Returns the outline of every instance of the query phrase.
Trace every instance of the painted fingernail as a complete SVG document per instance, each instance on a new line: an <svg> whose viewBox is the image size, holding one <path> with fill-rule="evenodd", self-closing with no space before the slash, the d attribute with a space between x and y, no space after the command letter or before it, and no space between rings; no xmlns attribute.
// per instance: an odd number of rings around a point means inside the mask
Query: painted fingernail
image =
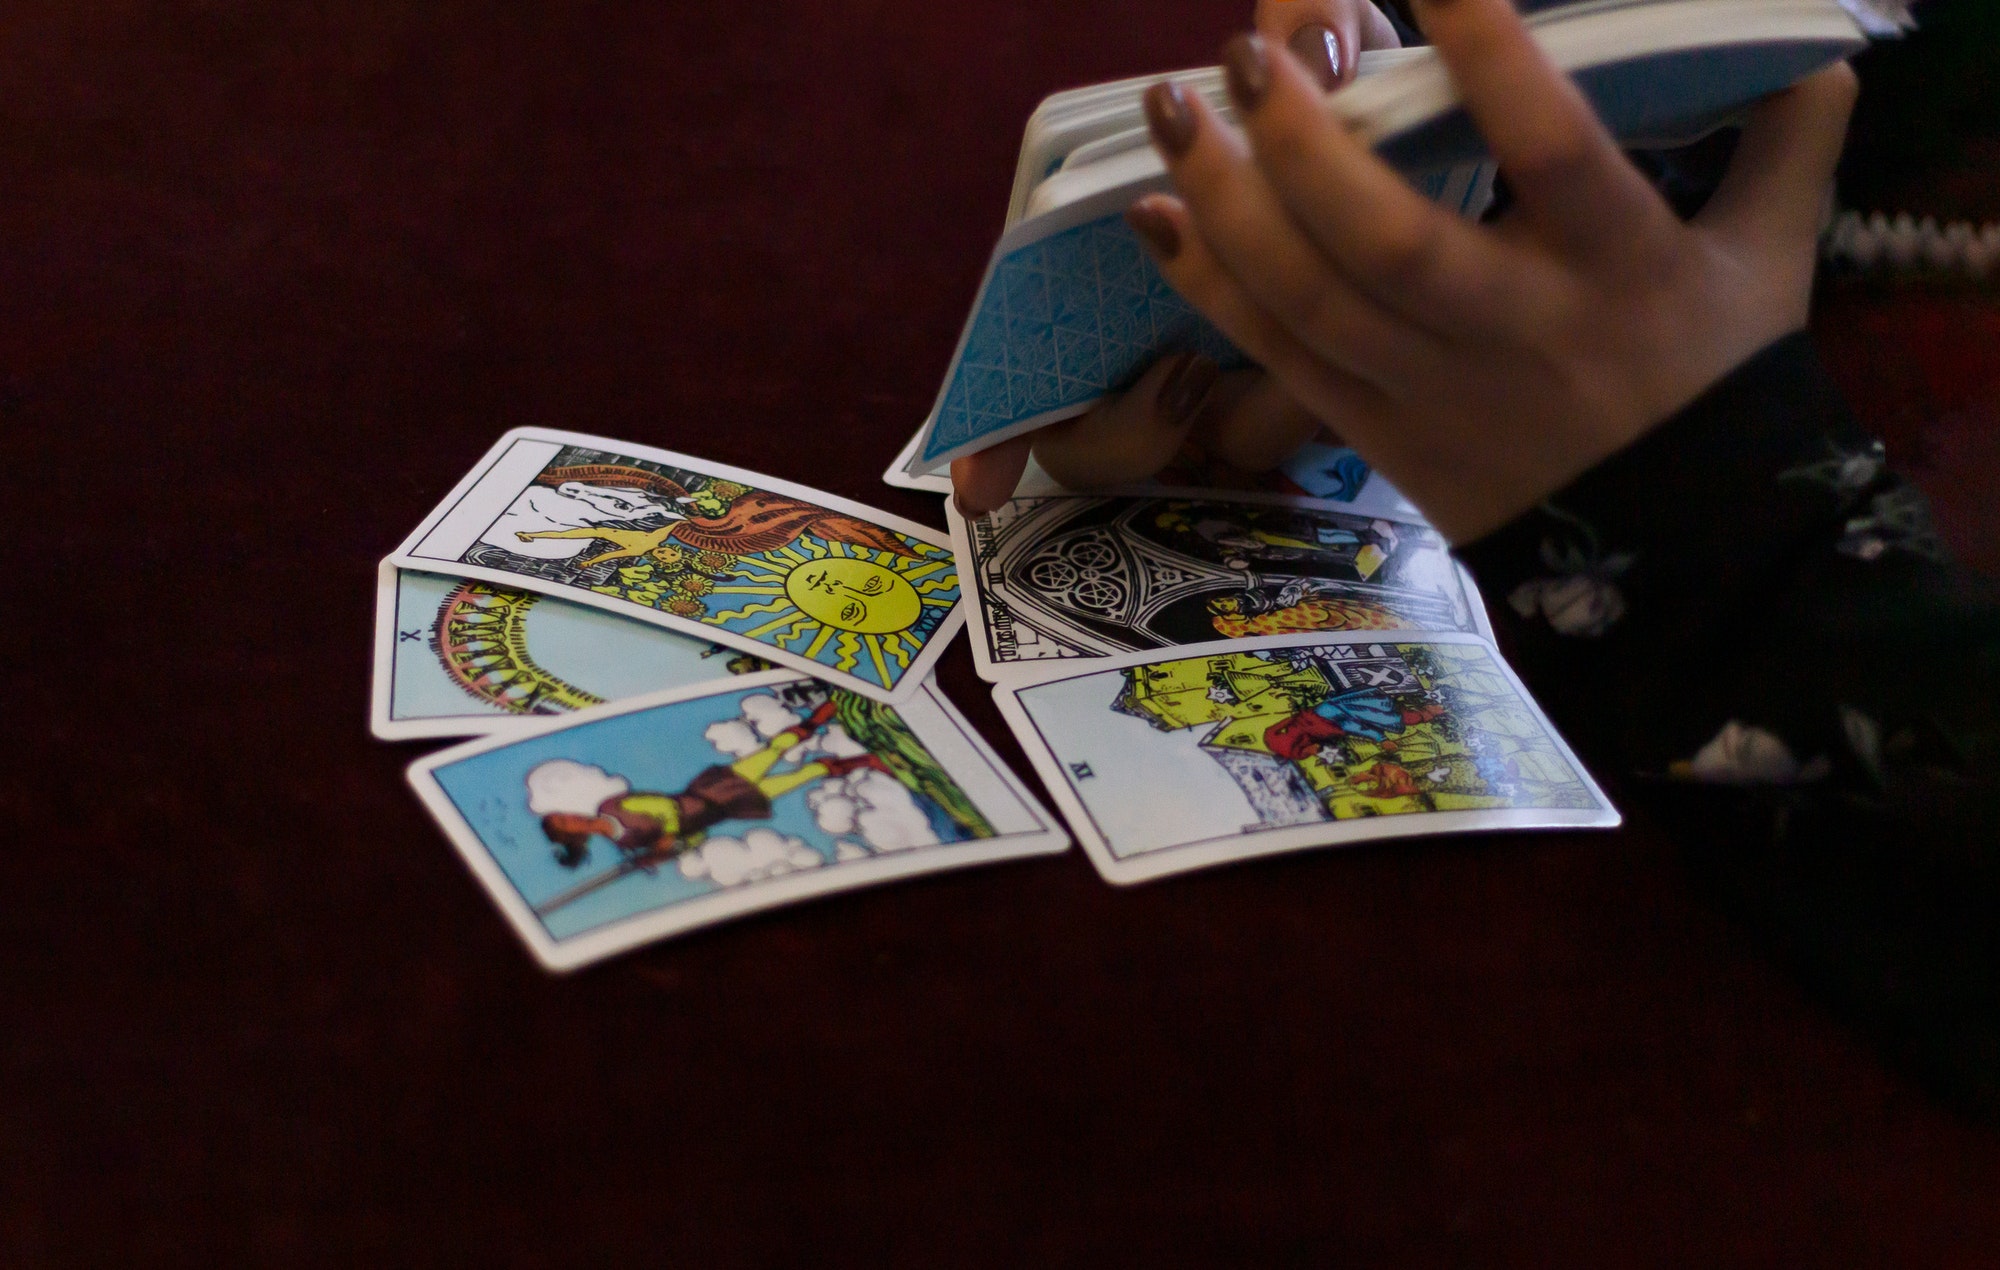
<svg viewBox="0 0 2000 1270"><path fill-rule="evenodd" d="M1213 359L1198 353L1188 353L1183 355L1162 386L1157 401L1159 414L1170 424L1177 427L1191 423L1220 375L1220 367Z"/></svg>
<svg viewBox="0 0 2000 1270"><path fill-rule="evenodd" d="M1159 147L1170 158L1181 157L1191 146L1195 138L1197 124L1182 87L1171 81L1163 81L1148 89L1143 99L1144 110L1152 136Z"/></svg>
<svg viewBox="0 0 2000 1270"><path fill-rule="evenodd" d="M1339 86L1342 65L1339 40L1333 29L1317 24L1301 27L1287 41L1287 48L1313 75L1323 88L1329 91Z"/></svg>
<svg viewBox="0 0 2000 1270"><path fill-rule="evenodd" d="M1261 36L1252 33L1236 35L1223 48L1222 59L1228 91L1233 101L1245 112L1254 111L1267 94L1270 84L1270 75L1265 46Z"/></svg>
<svg viewBox="0 0 2000 1270"><path fill-rule="evenodd" d="M1172 260L1178 253L1180 246L1178 231L1171 218L1156 208L1142 201L1128 208L1125 214L1125 221L1141 239L1155 259L1163 262Z"/></svg>

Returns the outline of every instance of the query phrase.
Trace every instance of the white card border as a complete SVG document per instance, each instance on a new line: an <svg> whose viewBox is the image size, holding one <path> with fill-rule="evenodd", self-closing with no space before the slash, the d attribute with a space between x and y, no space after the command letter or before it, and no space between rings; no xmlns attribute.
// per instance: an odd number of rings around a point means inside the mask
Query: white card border
<svg viewBox="0 0 2000 1270"><path fill-rule="evenodd" d="M399 720L393 717L398 605L402 568L385 559L378 566L375 631L370 698L370 732L375 738L386 741L495 735L494 723L507 730L539 726L540 718L511 718L482 713Z"/></svg>
<svg viewBox="0 0 2000 1270"><path fill-rule="evenodd" d="M1468 634L1403 631L1288 635L1213 642L1080 662L1057 673L994 685L994 701L1091 862L1108 883L1127 885L1224 864L1321 847L1339 847L1374 841L1476 831L1619 827L1622 815L1491 642ZM1114 855L1063 765L1016 694L1062 680L1099 675L1133 666L1214 655L1308 646L1363 643L1461 644L1485 649L1601 805L1600 810L1516 809L1456 811L1326 822L1171 845L1123 859Z"/></svg>
<svg viewBox="0 0 2000 1270"><path fill-rule="evenodd" d="M620 715L714 695L792 683L812 678L789 670L774 670L612 702L506 735L478 738L417 759L405 772L411 787L507 922L542 967L550 972L568 972L651 942L773 908L915 876L1030 856L1061 854L1073 841L1062 825L929 678L912 699L932 702L1040 828L976 843L943 845L787 875L749 889L732 889L631 916L562 941L551 936L434 776L435 769L548 733L564 731ZM903 710L912 702L890 703Z"/></svg>
<svg viewBox="0 0 2000 1270"><path fill-rule="evenodd" d="M602 450L683 468L811 502L826 509L860 518L949 551L949 536L898 516L786 480L671 451L598 436L536 427L521 427L505 433L384 561L420 572L482 580L590 606L689 636L735 648L885 703L899 704L915 696L964 620L964 585L960 580L960 597L893 688L886 688L729 631L578 588L568 587L495 569L409 554L449 516L518 442L540 442Z"/></svg>
<svg viewBox="0 0 2000 1270"><path fill-rule="evenodd" d="M920 427L901 448L881 477L885 484L897 488L950 495L953 489L949 476L938 472L914 475L907 470L914 461L925 432Z"/></svg>
<svg viewBox="0 0 2000 1270"><path fill-rule="evenodd" d="M577 713L522 715L488 712L396 719L393 715L399 628L395 620L403 572L461 581L456 574L441 571L408 569L384 559L379 566L382 576L378 577L376 636L370 697L370 732L375 738L389 742L417 739L458 739L500 735L519 737L544 728L548 721L572 718ZM721 683L743 678L724 672L710 682ZM559 603L568 602L566 597L543 596ZM677 638L688 638L677 632L668 632Z"/></svg>
<svg viewBox="0 0 2000 1270"><path fill-rule="evenodd" d="M1438 530L1421 518L1357 512L1349 503L1267 491L1244 491L1151 485L1118 487L1097 491L1067 491L1051 494L1018 494L1009 502L1021 499L1197 498L1212 502L1236 502L1288 507L1380 520L1421 529L1438 536L1444 545L1478 633L1485 642L1492 644L1492 632L1482 598L1471 577ZM953 551L957 560L968 641L979 677L988 684L1022 684L1060 676L1042 667L1096 665L1101 667L1116 659L1112 656L1084 656L1047 659L1041 662L997 662L992 660L977 561L967 519L949 499L944 508ZM1431 634L1414 628L1399 628L1402 635ZM1149 650L1158 656L1172 651L1172 647ZM1388 635L1398 632L1361 632ZM1440 634L1466 634L1462 632L1436 632Z"/></svg>

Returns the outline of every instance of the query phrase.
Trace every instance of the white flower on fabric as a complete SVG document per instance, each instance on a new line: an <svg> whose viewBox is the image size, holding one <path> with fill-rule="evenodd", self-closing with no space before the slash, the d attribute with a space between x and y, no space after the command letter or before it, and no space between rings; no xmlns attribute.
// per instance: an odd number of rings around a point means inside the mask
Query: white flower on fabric
<svg viewBox="0 0 2000 1270"><path fill-rule="evenodd" d="M1883 741L1881 727L1875 720L1861 711L1843 704L1838 708L1841 724L1850 750L1870 775L1878 782L1883 781Z"/></svg>
<svg viewBox="0 0 2000 1270"><path fill-rule="evenodd" d="M1635 557L1628 553L1605 553L1595 529L1581 518L1546 503L1542 513L1564 525L1562 542L1552 535L1541 542L1540 559L1551 575L1522 582L1508 597L1509 606L1524 619L1542 618L1560 635L1595 639L1605 634L1626 612L1626 600L1615 580L1631 569Z"/></svg>
<svg viewBox="0 0 2000 1270"><path fill-rule="evenodd" d="M1690 759L1675 762L1670 769L1677 778L1705 783L1739 786L1808 784L1826 778L1832 766L1823 754L1802 765L1782 739L1765 729L1731 720Z"/></svg>
<svg viewBox="0 0 2000 1270"><path fill-rule="evenodd" d="M1870 564L1892 550L1899 550L1923 559L1941 562L1950 557L1935 531L1928 500L1914 487L1902 486L1874 496L1864 514L1850 518L1846 523L1844 537L1836 544L1838 552Z"/></svg>
<svg viewBox="0 0 2000 1270"><path fill-rule="evenodd" d="M1874 483L1886 469L1886 450L1878 439L1857 450L1844 450L1829 440L1826 444L1827 457L1795 466L1777 475L1778 482L1800 482L1818 485L1842 496L1854 494Z"/></svg>
<svg viewBox="0 0 2000 1270"><path fill-rule="evenodd" d="M1626 612L1626 602L1619 588L1608 579L1588 573L1559 578L1540 578L1521 584L1509 596L1509 605L1524 618L1542 617L1560 635L1583 638L1597 638L1606 633Z"/></svg>

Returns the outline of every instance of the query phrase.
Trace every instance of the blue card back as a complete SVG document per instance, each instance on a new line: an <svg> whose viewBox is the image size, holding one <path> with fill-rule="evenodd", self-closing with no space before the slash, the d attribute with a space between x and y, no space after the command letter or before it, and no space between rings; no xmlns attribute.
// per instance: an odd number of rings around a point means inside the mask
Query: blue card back
<svg viewBox="0 0 2000 1270"><path fill-rule="evenodd" d="M1074 412L1127 385L1164 352L1198 350L1229 366L1245 364L1242 353L1173 291L1117 211L1018 247L994 261L920 458L928 463L990 434Z"/></svg>

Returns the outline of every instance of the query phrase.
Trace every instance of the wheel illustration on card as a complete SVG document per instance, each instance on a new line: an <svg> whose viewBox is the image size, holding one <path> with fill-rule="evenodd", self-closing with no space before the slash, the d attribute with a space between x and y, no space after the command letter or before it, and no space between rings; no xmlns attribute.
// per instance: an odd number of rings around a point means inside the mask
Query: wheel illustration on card
<svg viewBox="0 0 2000 1270"><path fill-rule="evenodd" d="M548 672L536 663L528 651L527 619L540 596L468 581L454 589L440 605L432 637L440 664L452 681L476 699L514 714L558 714L602 704L604 700Z"/></svg>

